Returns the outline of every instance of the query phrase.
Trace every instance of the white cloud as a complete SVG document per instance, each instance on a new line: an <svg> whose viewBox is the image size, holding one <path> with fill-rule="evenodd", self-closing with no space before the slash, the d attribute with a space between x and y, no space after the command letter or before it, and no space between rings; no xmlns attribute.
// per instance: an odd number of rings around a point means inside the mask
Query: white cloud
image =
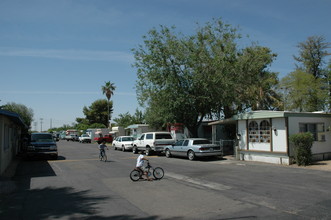
<svg viewBox="0 0 331 220"><path fill-rule="evenodd" d="M129 53L117 51L103 51L83 50L65 49L67 50L45 49L40 49L18 48L4 47L0 47L0 56L17 56L30 57L49 58L56 59L75 60L98 61L115 61L126 62L133 63L133 55Z"/></svg>

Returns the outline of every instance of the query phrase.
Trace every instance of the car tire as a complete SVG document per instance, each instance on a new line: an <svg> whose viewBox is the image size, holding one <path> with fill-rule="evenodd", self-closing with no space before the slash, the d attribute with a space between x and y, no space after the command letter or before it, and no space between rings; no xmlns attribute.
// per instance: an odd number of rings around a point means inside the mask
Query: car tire
<svg viewBox="0 0 331 220"><path fill-rule="evenodd" d="M168 149L166 149L165 154L167 158L170 158L172 156L170 150Z"/></svg>
<svg viewBox="0 0 331 220"><path fill-rule="evenodd" d="M187 155L189 160L191 160L191 161L195 159L196 158L195 153L191 150L189 151L188 151Z"/></svg>
<svg viewBox="0 0 331 220"><path fill-rule="evenodd" d="M145 155L147 156L151 156L152 153L151 148L147 147L145 151Z"/></svg>
<svg viewBox="0 0 331 220"><path fill-rule="evenodd" d="M137 154L138 152L137 151L137 147L135 145L132 150L133 152L133 154Z"/></svg>

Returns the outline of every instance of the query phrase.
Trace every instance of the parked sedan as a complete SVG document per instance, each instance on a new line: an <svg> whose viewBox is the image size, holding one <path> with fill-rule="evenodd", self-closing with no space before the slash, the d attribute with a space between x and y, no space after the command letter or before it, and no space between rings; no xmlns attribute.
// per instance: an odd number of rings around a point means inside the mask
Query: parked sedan
<svg viewBox="0 0 331 220"><path fill-rule="evenodd" d="M165 151L166 157L176 156L183 157L188 157L189 160L193 160L197 157L201 157L222 156L223 152L220 146L219 145L211 144L209 140L201 138L191 138L182 140L177 141L174 145L169 145L165 147Z"/></svg>
<svg viewBox="0 0 331 220"><path fill-rule="evenodd" d="M120 136L116 138L113 142L113 146L115 150L120 149L124 152L124 151L131 150L132 150L132 144L134 140L134 138L130 136Z"/></svg>

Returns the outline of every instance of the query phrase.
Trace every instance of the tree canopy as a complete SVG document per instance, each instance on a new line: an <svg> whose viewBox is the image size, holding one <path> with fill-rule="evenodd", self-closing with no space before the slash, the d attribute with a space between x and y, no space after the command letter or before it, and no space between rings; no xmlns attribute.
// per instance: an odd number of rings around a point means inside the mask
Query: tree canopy
<svg viewBox="0 0 331 220"><path fill-rule="evenodd" d="M328 68L326 58L330 54L327 49L330 48L331 44L326 42L324 37L320 36L310 36L306 41L298 43L299 54L298 56L294 56L294 58L298 63L294 71L282 79L279 87L283 90L284 103L286 104L286 110L299 111L330 111L331 106L330 102L331 92L331 65Z"/></svg>
<svg viewBox="0 0 331 220"><path fill-rule="evenodd" d="M163 126L167 123L183 122L195 137L197 128L205 118L213 118L218 119L231 117L232 115L252 108L257 109L277 108L279 97L272 89L278 82L277 74L266 70L276 56L269 48L254 44L245 48L239 48L237 42L241 37L236 28L231 27L231 25L223 23L221 19L216 19L210 23L198 28L195 34L187 36L176 32L176 28L161 26L159 31L154 27L144 38L144 44L133 50L135 58L134 66L137 70L138 79L136 85L138 99L140 104L146 107L146 122L158 126Z"/></svg>
<svg viewBox="0 0 331 220"><path fill-rule="evenodd" d="M145 117L142 111L136 109L135 114L131 115L129 112L122 114L118 114L120 115L116 118L114 120L118 126L125 127L123 128L130 126L128 125L137 124L141 124L145 123Z"/></svg>
<svg viewBox="0 0 331 220"><path fill-rule="evenodd" d="M19 104L14 102L10 102L3 106L3 110L4 109L8 111L14 112L18 114L19 114L23 121L27 126L31 126L31 121L32 123L34 114L32 109L22 104Z"/></svg>
<svg viewBox="0 0 331 220"><path fill-rule="evenodd" d="M108 102L108 101L104 99L100 99L95 101L88 107L84 106L83 111L84 115L86 116L85 119L81 119L81 118L76 119L77 122L84 122L84 124L86 124L91 125L96 123L101 124L103 124L106 128L108 125L108 103L110 107L109 110L110 115L113 111L113 102L111 101Z"/></svg>
<svg viewBox="0 0 331 220"><path fill-rule="evenodd" d="M328 96L327 90L325 90L325 81L321 79L317 79L311 74L305 72L299 69L291 73L282 79L281 84L283 89L287 91L285 103L285 110L292 110L301 112L306 111L306 112L319 111L324 109L325 101Z"/></svg>

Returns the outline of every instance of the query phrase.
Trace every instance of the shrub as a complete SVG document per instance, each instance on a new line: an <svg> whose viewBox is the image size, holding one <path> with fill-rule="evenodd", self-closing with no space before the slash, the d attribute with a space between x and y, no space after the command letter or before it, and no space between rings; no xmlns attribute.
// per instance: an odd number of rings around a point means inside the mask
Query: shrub
<svg viewBox="0 0 331 220"><path fill-rule="evenodd" d="M306 166L312 163L312 153L311 149L314 141L314 138L312 134L308 132L306 133L301 133L295 134L290 136L290 140L294 145L294 154L296 163L300 166Z"/></svg>

